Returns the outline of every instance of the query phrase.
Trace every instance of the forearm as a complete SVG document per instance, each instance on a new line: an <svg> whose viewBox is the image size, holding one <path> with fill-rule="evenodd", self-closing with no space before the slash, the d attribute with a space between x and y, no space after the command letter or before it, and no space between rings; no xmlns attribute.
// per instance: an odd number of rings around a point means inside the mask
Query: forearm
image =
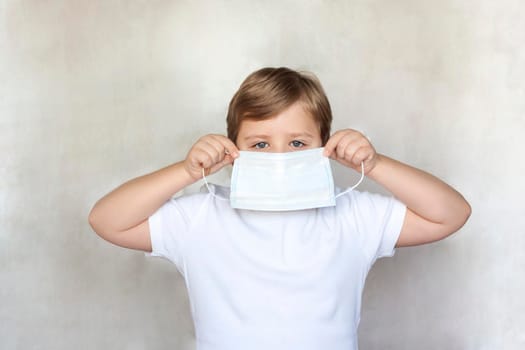
<svg viewBox="0 0 525 350"><path fill-rule="evenodd" d="M463 225L466 219L470 214L470 206L460 193L442 181L430 174L382 155L378 155L377 163L374 168L368 173L368 177L372 179L389 191L412 211L421 217L431 222L449 227L449 230L456 230Z"/></svg>
<svg viewBox="0 0 525 350"><path fill-rule="evenodd" d="M131 180L123 184L99 200L92 209L89 216L89 221L94 230L98 233L105 232L120 232L138 225L150 216L177 192L194 182L195 182L184 168L183 162L179 162L154 172Z"/></svg>

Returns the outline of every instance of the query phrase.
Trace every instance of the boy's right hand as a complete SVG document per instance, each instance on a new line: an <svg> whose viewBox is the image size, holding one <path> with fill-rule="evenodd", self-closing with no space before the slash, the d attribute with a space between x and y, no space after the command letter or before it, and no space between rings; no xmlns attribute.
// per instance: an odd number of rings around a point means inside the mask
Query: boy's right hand
<svg viewBox="0 0 525 350"><path fill-rule="evenodd" d="M184 162L184 168L192 178L196 181L202 178L202 169L205 169L205 174L208 175L213 174L228 164L232 164L234 159L239 156L238 149L234 143L229 139L222 135L209 134L202 137L194 144L188 153Z"/></svg>

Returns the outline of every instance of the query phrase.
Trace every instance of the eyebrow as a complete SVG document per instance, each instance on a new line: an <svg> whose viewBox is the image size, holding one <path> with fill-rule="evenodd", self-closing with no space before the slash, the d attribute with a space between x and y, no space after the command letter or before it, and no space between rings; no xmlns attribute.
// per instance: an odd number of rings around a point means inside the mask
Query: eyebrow
<svg viewBox="0 0 525 350"><path fill-rule="evenodd" d="M244 140L257 139L264 139L269 137L268 135L262 134L258 134L254 135L250 135L246 137L244 137Z"/></svg>
<svg viewBox="0 0 525 350"><path fill-rule="evenodd" d="M307 132L301 132L297 133L293 133L289 134L289 136L294 138L297 137L306 137L313 138L313 135Z"/></svg>
<svg viewBox="0 0 525 350"><path fill-rule="evenodd" d="M286 136L288 136L292 138L301 137L313 138L313 135L307 132L298 132L296 133L291 133ZM271 137L270 135L264 134L257 134L255 135L250 135L244 138L244 140L257 139L265 139Z"/></svg>

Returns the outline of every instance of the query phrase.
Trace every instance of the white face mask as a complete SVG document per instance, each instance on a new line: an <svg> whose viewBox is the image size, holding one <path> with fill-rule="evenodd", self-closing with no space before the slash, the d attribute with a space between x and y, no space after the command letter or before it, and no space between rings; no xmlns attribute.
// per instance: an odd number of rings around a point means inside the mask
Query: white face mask
<svg viewBox="0 0 525 350"><path fill-rule="evenodd" d="M239 156L235 161L231 181L230 203L233 208L244 209L277 211L284 210L295 210L335 205L334 186L332 174L328 158L322 155L323 149L317 148L301 151L283 153L249 152L241 151Z"/></svg>
<svg viewBox="0 0 525 350"><path fill-rule="evenodd" d="M230 198L230 203L233 208L272 211L296 210L331 206L335 206L337 197L355 188L362 180L364 176L363 170L360 181L354 186L343 193L335 195L333 178L329 159L323 155L323 148L316 148L302 151L279 153L256 152L240 151L239 156L234 163L231 181Z"/></svg>

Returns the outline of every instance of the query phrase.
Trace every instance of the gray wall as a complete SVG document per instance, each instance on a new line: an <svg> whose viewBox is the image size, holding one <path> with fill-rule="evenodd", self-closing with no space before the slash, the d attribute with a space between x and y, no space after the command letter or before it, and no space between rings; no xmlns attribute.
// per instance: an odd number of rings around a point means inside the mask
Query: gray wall
<svg viewBox="0 0 525 350"><path fill-rule="evenodd" d="M378 261L367 280L359 335L361 349L497 349L516 350L525 348L524 205L520 197L524 193L525 104L525 4L522 0L364 1L76 1L0 0L0 349L193 349L193 331L184 283L172 264L160 259L146 259L141 253L117 248L96 237L87 224L87 213L96 200L120 183L182 159L194 140L208 132L224 132L226 105L243 78L257 67L283 65L312 71L320 77L331 100L336 120L334 128L351 127L365 131L372 139L378 151L430 171L458 188L471 202L474 215L458 234L433 245L400 249L393 258ZM336 178L340 185L351 184L356 178L336 168ZM367 182L361 188L380 191L373 183ZM215 176L215 181L227 181L227 172Z"/></svg>

